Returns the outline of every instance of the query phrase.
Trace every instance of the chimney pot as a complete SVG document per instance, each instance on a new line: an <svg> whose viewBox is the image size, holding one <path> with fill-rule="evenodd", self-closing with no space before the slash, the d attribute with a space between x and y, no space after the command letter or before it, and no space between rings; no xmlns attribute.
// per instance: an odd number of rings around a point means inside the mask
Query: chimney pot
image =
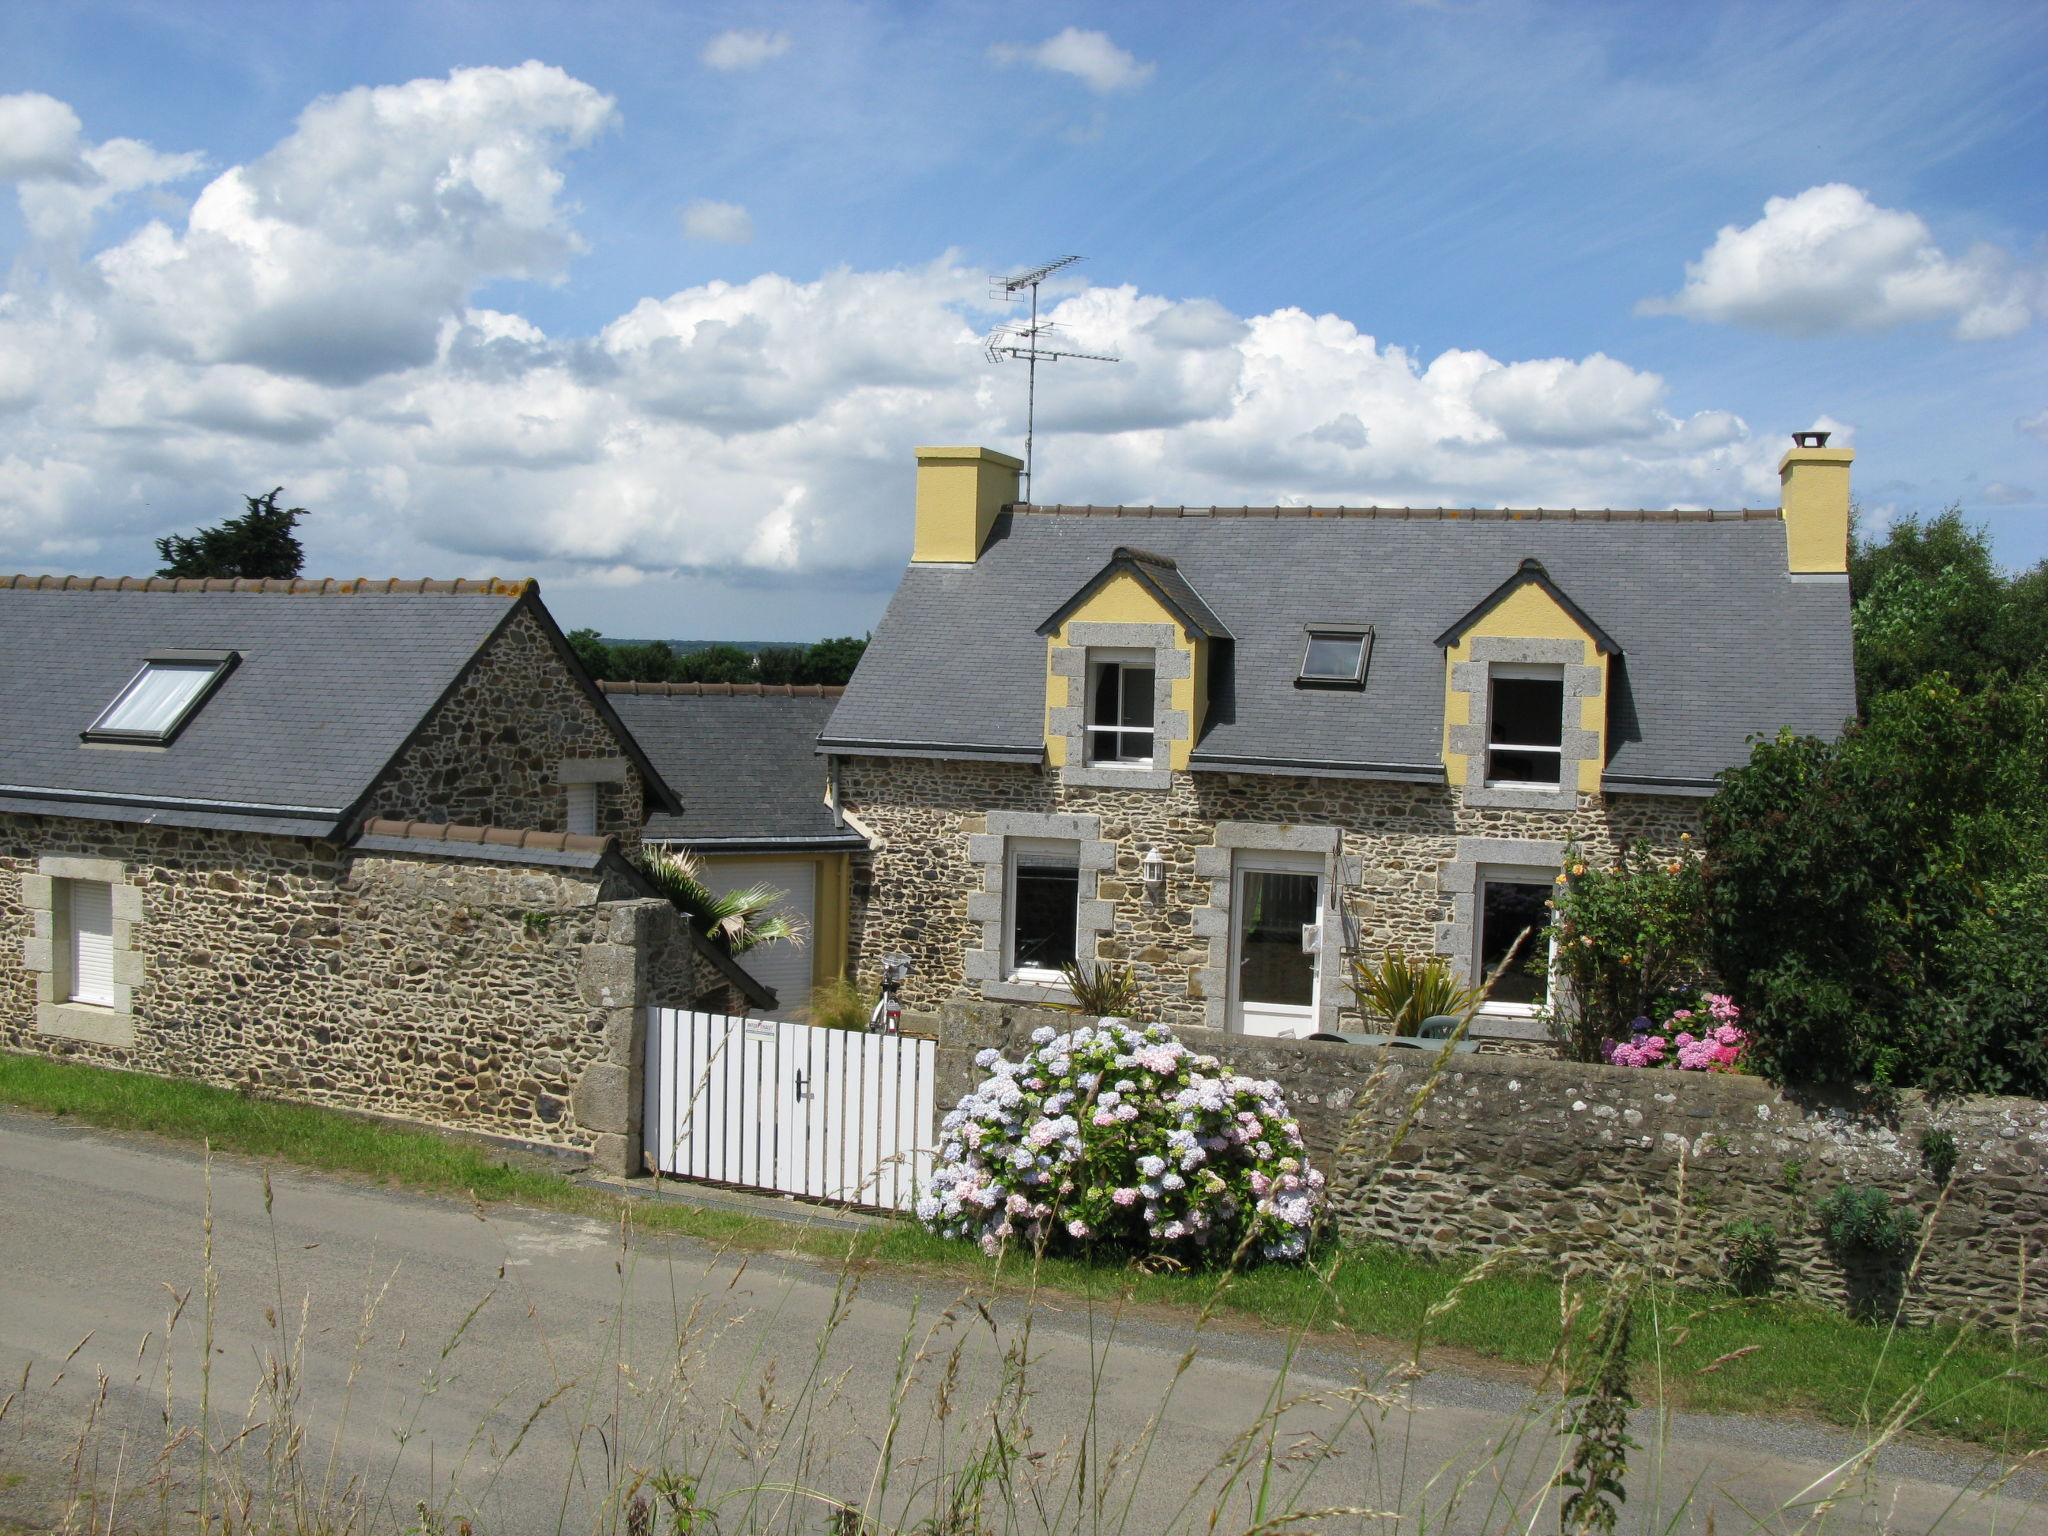
<svg viewBox="0 0 2048 1536"><path fill-rule="evenodd" d="M1796 432L1792 434L1795 445L1802 448L1825 448L1831 435L1829 431L1812 430Z"/></svg>

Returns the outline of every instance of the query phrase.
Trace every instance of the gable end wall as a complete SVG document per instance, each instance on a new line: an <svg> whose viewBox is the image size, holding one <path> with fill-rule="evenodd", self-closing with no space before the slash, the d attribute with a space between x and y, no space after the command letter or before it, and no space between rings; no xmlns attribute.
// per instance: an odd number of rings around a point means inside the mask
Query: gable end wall
<svg viewBox="0 0 2048 1536"><path fill-rule="evenodd" d="M487 646L473 667L379 780L365 805L364 816L566 832L567 797L559 775L564 762L596 759L617 765L615 778L597 782L598 833L618 836L624 846L637 845L645 818L643 778L532 615L521 608Z"/></svg>

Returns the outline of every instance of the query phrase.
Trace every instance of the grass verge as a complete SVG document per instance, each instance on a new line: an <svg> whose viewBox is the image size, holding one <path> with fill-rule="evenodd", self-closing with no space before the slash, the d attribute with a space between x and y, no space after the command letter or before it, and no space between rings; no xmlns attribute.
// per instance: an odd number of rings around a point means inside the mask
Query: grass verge
<svg viewBox="0 0 2048 1536"><path fill-rule="evenodd" d="M1661 1372L1661 1400L1674 1407L1706 1412L1804 1412L1831 1423L1866 1428L1924 1382L1924 1402L1909 1427L1916 1431L2018 1452L2048 1444L2048 1350L2000 1335L1948 1328L1886 1330L1787 1298L1752 1299L1665 1289L1643 1302L1639 1338L1658 1342L1641 1369ZM617 1220L623 1200L489 1148L304 1105L254 1098L206 1085L35 1057L0 1054L0 1103L298 1166L362 1176L407 1189ZM1469 1266L1427 1261L1387 1247L1339 1249L1310 1270L1268 1266L1229 1279L1223 1308L1270 1325L1397 1341L1402 1347L1444 1346L1518 1366L1539 1366L1553 1355L1561 1315L1556 1281L1502 1269L1468 1281ZM1013 1258L1001 1274L977 1253L903 1222L856 1235L736 1211L630 1200L636 1227L740 1248L865 1261L894 1268L1021 1285L1026 1277ZM1034 1276L1040 1290L1194 1308L1212 1298L1216 1277L1201 1273L1140 1273L1124 1265L1048 1258Z"/></svg>

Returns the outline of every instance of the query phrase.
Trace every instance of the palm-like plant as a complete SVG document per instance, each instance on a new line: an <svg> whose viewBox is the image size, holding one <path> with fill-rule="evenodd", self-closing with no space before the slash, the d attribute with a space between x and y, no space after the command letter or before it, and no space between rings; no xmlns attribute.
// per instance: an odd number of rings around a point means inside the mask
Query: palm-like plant
<svg viewBox="0 0 2048 1536"><path fill-rule="evenodd" d="M641 870L670 901L687 916L701 933L729 954L736 956L765 943L783 940L801 948L807 937L801 919L769 910L787 894L765 883L717 894L705 882L699 862L689 851L642 847L636 859Z"/></svg>
<svg viewBox="0 0 2048 1536"><path fill-rule="evenodd" d="M1075 961L1064 965L1062 972L1065 985L1073 999L1070 1010L1099 1017L1128 1017L1136 1010L1140 995L1139 984L1130 967L1112 962L1101 962L1089 967Z"/></svg>
<svg viewBox="0 0 2048 1536"><path fill-rule="evenodd" d="M1414 1036L1426 1019L1438 1015L1464 1016L1483 995L1486 988L1462 984L1451 972L1447 959L1440 956L1411 957L1399 951L1388 951L1375 962L1353 957L1352 986L1362 1012L1386 1025L1395 1035Z"/></svg>

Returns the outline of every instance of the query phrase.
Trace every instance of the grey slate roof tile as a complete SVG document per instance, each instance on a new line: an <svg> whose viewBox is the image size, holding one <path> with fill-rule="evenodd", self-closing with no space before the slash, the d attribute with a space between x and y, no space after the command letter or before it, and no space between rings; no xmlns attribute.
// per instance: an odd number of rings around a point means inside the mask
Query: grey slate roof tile
<svg viewBox="0 0 2048 1536"><path fill-rule="evenodd" d="M102 806L137 806L126 819L197 825L274 826L281 831L333 825L360 796L511 610L518 589L360 592L338 595L239 590L52 590L0 585L0 792L27 806L97 798ZM154 651L171 648L238 651L243 659L168 747L87 746L79 737ZM248 812L257 807L294 807L298 814L276 821Z"/></svg>
<svg viewBox="0 0 2048 1536"><path fill-rule="evenodd" d="M608 686L605 696L666 780L687 786L683 815L651 815L643 832L647 838L701 845L747 843L864 846L859 835L835 823L825 802L827 766L817 749L817 738L838 700L831 695L762 691L641 693Z"/></svg>
<svg viewBox="0 0 2048 1536"><path fill-rule="evenodd" d="M1833 737L1854 710L1847 582L1791 580L1782 523L1756 514L1604 517L1182 516L1167 508L1074 515L1011 511L999 518L981 558L971 566L910 565L821 741L827 749L1003 753L1034 760L1042 753L1045 642L1036 627L1126 543L1168 556L1235 638L1213 687L1209 721L1195 749L1195 763L1314 762L1366 773L1376 766L1440 772L1444 658L1434 639L1532 557L1620 646L1626 692L1616 703L1609 777L1700 782L1746 758L1749 737L1783 728ZM1376 633L1367 686L1358 691L1295 688L1307 622L1371 623Z"/></svg>

